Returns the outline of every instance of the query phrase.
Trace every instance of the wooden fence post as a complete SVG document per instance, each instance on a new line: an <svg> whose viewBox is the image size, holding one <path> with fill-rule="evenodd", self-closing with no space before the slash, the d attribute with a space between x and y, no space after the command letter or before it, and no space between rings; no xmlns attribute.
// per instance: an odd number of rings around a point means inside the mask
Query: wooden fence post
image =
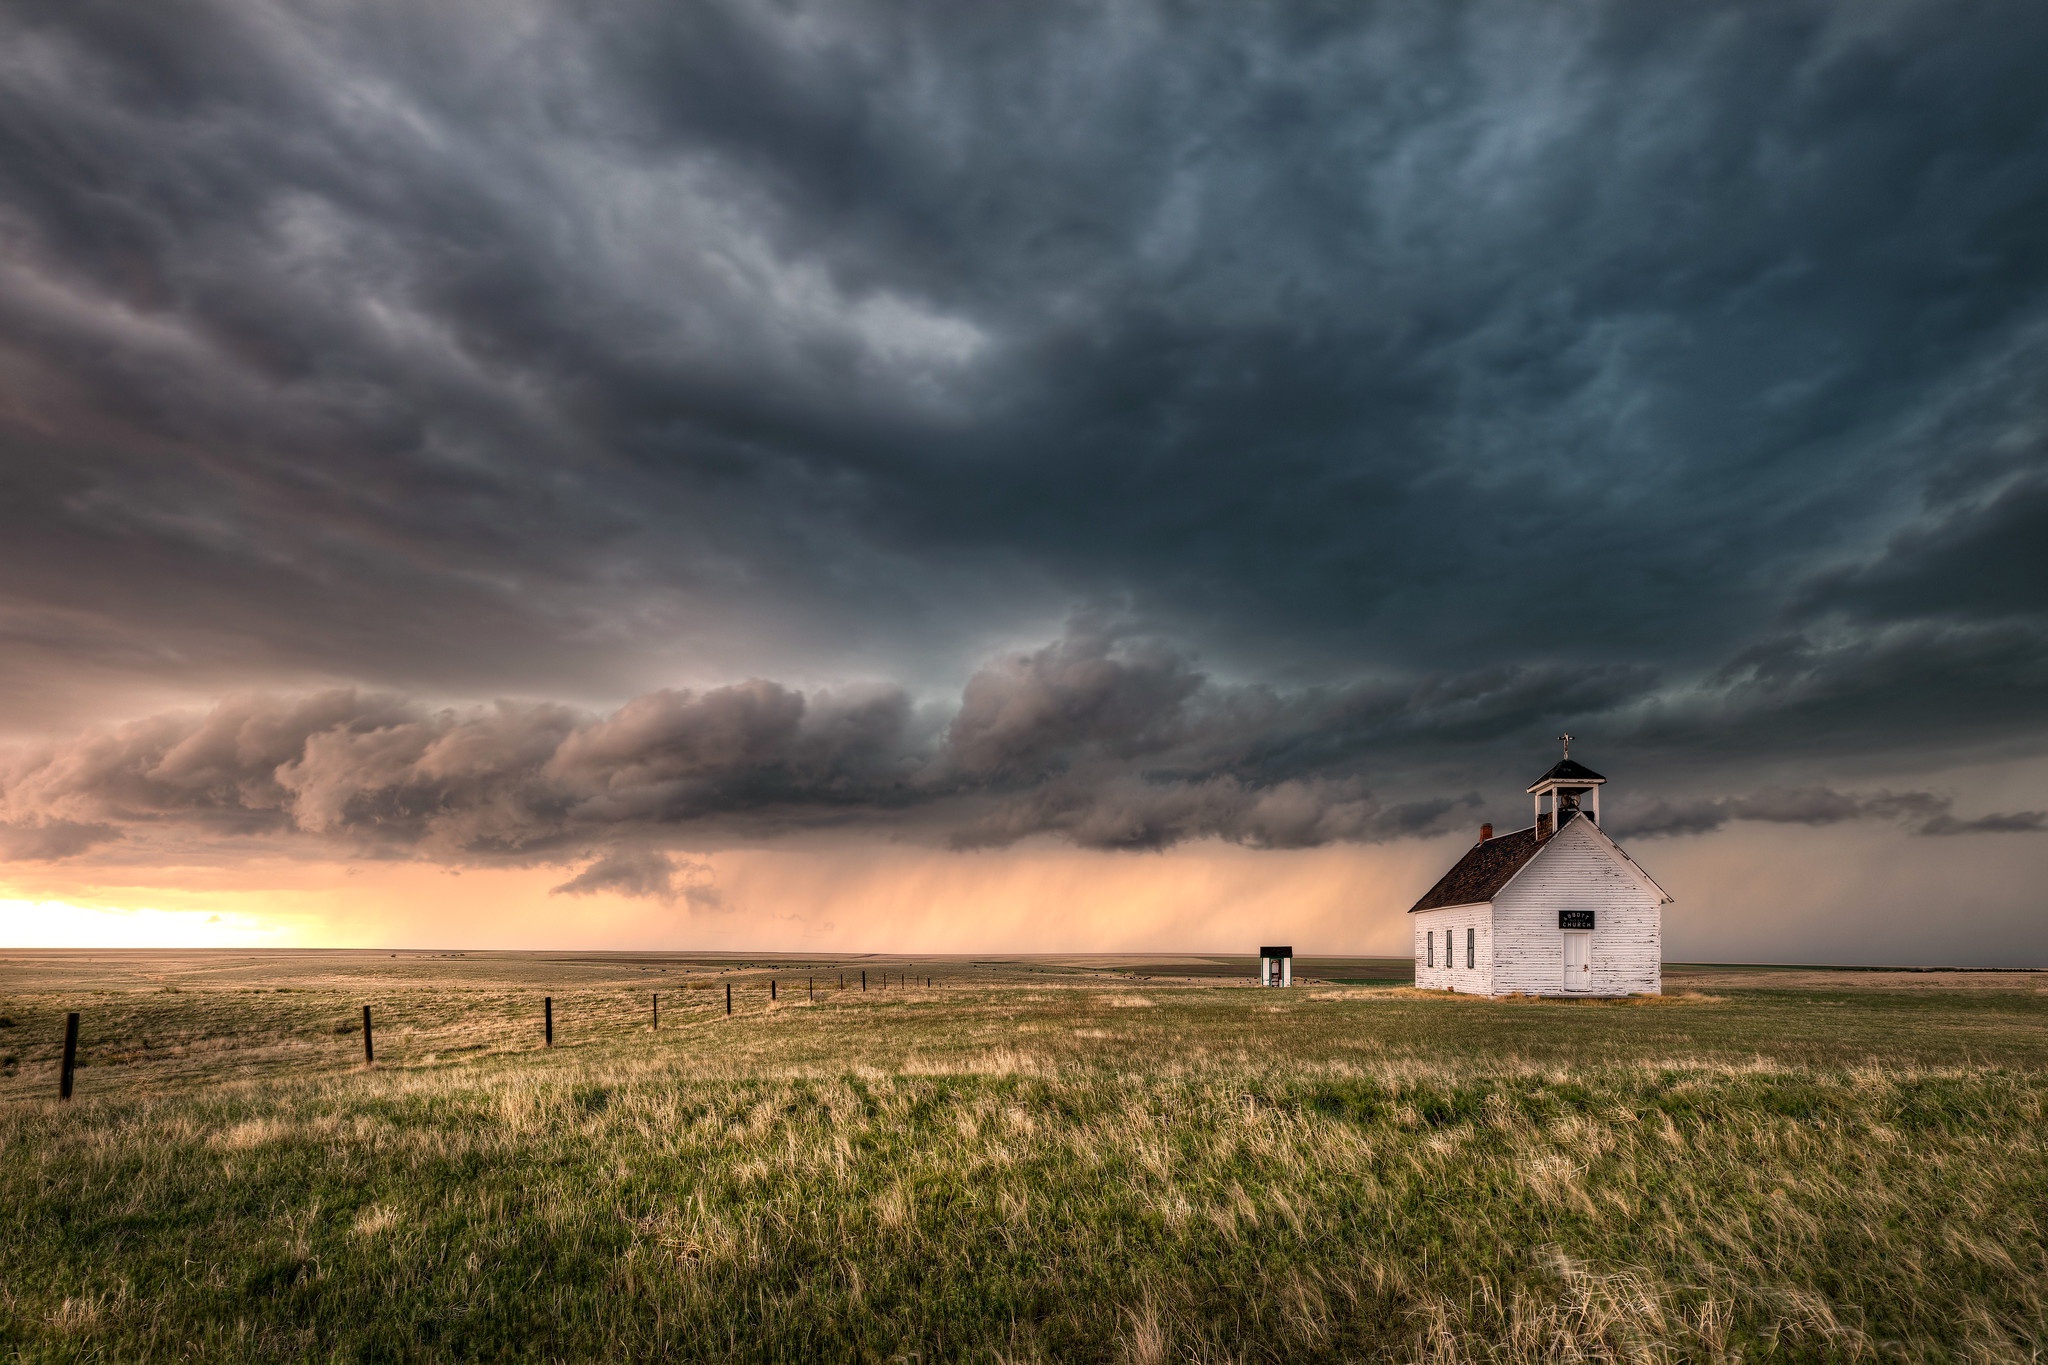
<svg viewBox="0 0 2048 1365"><path fill-rule="evenodd" d="M808 979L808 999L810 1003L815 1003L815 977Z"/></svg>
<svg viewBox="0 0 2048 1365"><path fill-rule="evenodd" d="M652 998L652 1028L658 1031L659 1019L659 993L653 993Z"/></svg>
<svg viewBox="0 0 2048 1365"><path fill-rule="evenodd" d="M363 1008L363 1037L365 1062L366 1066L374 1065L374 1054L371 1007L366 1004Z"/></svg>
<svg viewBox="0 0 2048 1365"><path fill-rule="evenodd" d="M79 1013L70 1011L67 1015L60 1074L60 1100L69 1101L73 1096L77 1043L80 1021Z"/></svg>
<svg viewBox="0 0 2048 1365"><path fill-rule="evenodd" d="M867 973L864 968L861 973L861 989L864 994L868 988L867 977Z"/></svg>
<svg viewBox="0 0 2048 1365"><path fill-rule="evenodd" d="M727 1016L731 1016L733 1011L732 1000L732 988L730 982L725 985L725 992L726 998L725 1003Z"/></svg>
<svg viewBox="0 0 2048 1365"><path fill-rule="evenodd" d="M771 978L770 987L771 1001L778 1000L778 991L776 979Z"/></svg>
<svg viewBox="0 0 2048 1365"><path fill-rule="evenodd" d="M544 1018L545 1046L551 1048L553 1044L554 1030L552 1014L552 996L544 998Z"/></svg>

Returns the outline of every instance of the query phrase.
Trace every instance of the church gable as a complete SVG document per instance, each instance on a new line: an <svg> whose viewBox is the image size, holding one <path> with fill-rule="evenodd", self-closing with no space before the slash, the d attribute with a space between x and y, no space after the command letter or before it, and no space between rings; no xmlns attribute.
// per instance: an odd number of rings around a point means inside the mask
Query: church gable
<svg viewBox="0 0 2048 1365"><path fill-rule="evenodd" d="M1660 905L1669 897L1591 821L1583 818L1572 819L1557 834L1544 841L1533 857L1497 890L1494 899L1503 906L1571 901L1574 905L1595 901L1645 898Z"/></svg>

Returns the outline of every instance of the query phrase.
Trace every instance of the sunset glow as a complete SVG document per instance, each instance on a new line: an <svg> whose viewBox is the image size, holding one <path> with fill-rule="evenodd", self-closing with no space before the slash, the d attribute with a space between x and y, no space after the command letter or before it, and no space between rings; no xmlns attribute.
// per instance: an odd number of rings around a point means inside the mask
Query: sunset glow
<svg viewBox="0 0 2048 1365"><path fill-rule="evenodd" d="M254 915L198 909L164 909L153 906L79 905L61 901L0 898L0 942L19 948L230 948L301 946L303 936L284 924Z"/></svg>
<svg viewBox="0 0 2048 1365"><path fill-rule="evenodd" d="M783 845L702 855L700 901L615 894L561 895L566 868L450 869L424 864L267 863L120 882L49 872L0 884L0 942L19 947L288 947L683 949L804 952L1238 952L1254 941L1304 942L1330 954L1405 955L1408 925L1403 910L1464 846L1461 837L1271 852L1209 842L1143 855L1095 852L1042 843L998 853L968 854L899 844ZM1988 872L1981 863L1989 836L1932 843L1862 830L1761 829L1651 844L1658 874L1688 891L1666 914L1666 938L1678 960L2010 965L2004 944L2029 942L2031 886L2048 875L2048 848ZM1869 907L1893 901L1938 906L1984 931L1948 936L1919 921L1882 922ZM1837 937L1846 924L1863 926L1853 946Z"/></svg>

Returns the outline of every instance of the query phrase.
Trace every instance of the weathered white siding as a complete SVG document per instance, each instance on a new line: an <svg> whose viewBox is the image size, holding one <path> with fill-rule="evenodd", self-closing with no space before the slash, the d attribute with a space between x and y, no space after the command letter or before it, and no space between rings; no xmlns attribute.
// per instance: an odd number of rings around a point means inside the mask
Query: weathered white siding
<svg viewBox="0 0 2048 1365"><path fill-rule="evenodd" d="M1558 910L1595 911L1590 990L1570 994L1616 995L1661 993L1661 896L1638 875L1588 820L1569 822L1496 897L1493 908L1495 954L1490 989L1493 994L1523 993L1563 994L1564 932L1558 926ZM1412 916L1421 921L1435 911Z"/></svg>
<svg viewBox="0 0 2048 1365"><path fill-rule="evenodd" d="M1416 966L1416 986L1425 989L1449 989L1467 993L1492 994L1495 963L1493 921L1490 907L1482 904L1417 912L1408 917L1414 922L1414 959ZM1466 967L1465 941L1467 927L1476 929L1476 967ZM1436 933L1437 952L1435 968L1427 966L1426 932ZM1452 934L1456 964L1447 967L1444 956L1445 933Z"/></svg>

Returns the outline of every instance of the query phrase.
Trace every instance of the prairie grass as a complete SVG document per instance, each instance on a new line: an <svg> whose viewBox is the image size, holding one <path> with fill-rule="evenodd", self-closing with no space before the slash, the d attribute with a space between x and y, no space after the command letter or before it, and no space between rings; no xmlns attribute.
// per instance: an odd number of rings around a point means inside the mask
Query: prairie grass
<svg viewBox="0 0 2048 1365"><path fill-rule="evenodd" d="M935 988L838 991L836 964L810 964L824 990L808 1004L802 966L617 958L155 964L99 959L0 963L0 1175L0 1356L19 1360L814 1359L1037 1361L1608 1361L1863 1360L2039 1361L2048 1333L2048 1000L2028 978L1894 986L1852 976L1715 973L1712 992L1653 1005L1451 1000L1392 987L1237 990L1109 969L928 964ZM63 1010L86 1016L77 1100L52 1099ZM359 1017L375 1006L379 1064L361 1065ZM540 994L554 996L558 1046L540 1048ZM648 1028L655 977L664 978L661 1031Z"/></svg>

